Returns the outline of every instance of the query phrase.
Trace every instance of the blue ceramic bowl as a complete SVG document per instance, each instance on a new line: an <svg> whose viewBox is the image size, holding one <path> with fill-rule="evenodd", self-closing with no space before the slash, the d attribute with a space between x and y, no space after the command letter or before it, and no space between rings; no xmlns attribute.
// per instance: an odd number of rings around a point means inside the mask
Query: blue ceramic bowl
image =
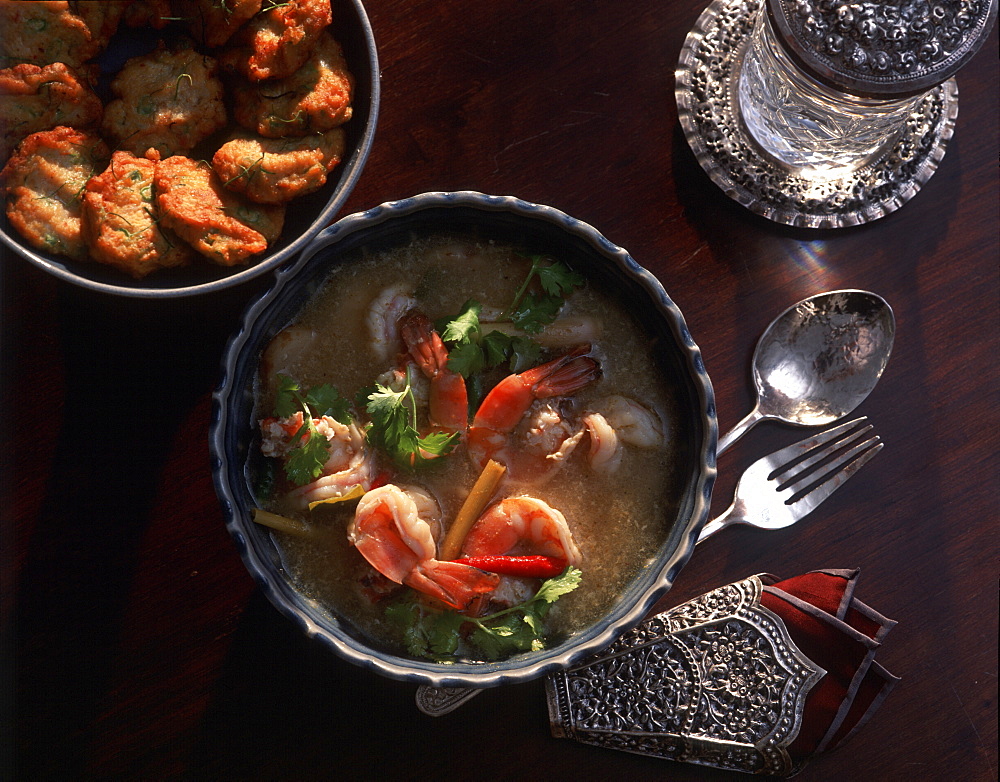
<svg viewBox="0 0 1000 782"><path fill-rule="evenodd" d="M626 253L589 226L553 208L531 204L514 198L460 192L424 194L345 217L321 233L295 263L278 271L273 287L247 308L240 327L227 345L222 365L223 377L215 395L210 438L215 485L225 511L227 526L248 569L274 605L310 635L347 660L390 677L435 686L487 687L531 679L565 667L604 647L643 618L651 607L669 588L692 553L698 533L707 516L715 474L715 451L718 433L713 391L700 355L681 314L657 280ZM252 522L254 474L260 462L255 428L254 381L263 347L291 321L324 280L330 268L361 247L376 249L407 243L413 235L463 231L564 259L594 282L619 293L637 315L648 335L656 339L667 376L675 378L679 415L671 430L682 451L680 458L689 468L676 501L677 517L667 520L669 531L654 561L639 573L604 619L555 647L493 663L442 664L408 658L371 646L352 626L350 618L333 614L299 593L282 568L279 554L267 529Z"/></svg>
<svg viewBox="0 0 1000 782"><path fill-rule="evenodd" d="M293 201L287 211L285 223L280 239L249 266L227 268L203 262L184 268L160 270L141 280L133 280L123 273L94 262L82 262L38 251L26 243L14 228L8 225L5 214L0 214L0 241L27 261L69 283L114 295L142 298L173 298L210 293L237 285L275 269L301 252L323 228L330 224L352 191L364 167L374 138L380 99L380 77L376 46L370 23L360 0L335 0L335 21L332 31L343 47L347 61L356 80L352 118L344 127L347 134L346 148L342 161L321 189ZM163 33L151 30L123 30L113 38L107 50L97 61L102 73L103 86L128 58L152 50Z"/></svg>

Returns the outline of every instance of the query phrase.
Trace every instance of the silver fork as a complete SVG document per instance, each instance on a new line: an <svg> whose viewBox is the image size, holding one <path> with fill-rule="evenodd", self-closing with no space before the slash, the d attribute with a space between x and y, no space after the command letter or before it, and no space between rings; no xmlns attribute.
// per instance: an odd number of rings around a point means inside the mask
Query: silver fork
<svg viewBox="0 0 1000 782"><path fill-rule="evenodd" d="M883 444L877 435L857 442L873 428L864 416L794 444L762 458L750 466L741 477L736 489L734 502L725 512L704 526L696 542L700 543L728 525L742 523L770 530L790 526L811 512L882 449Z"/></svg>

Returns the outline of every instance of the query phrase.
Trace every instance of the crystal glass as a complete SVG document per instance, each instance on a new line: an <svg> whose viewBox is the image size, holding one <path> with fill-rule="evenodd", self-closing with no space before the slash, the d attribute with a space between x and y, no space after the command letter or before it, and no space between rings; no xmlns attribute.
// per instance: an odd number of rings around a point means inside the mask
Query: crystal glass
<svg viewBox="0 0 1000 782"><path fill-rule="evenodd" d="M747 131L766 154L811 179L834 179L848 174L874 160L891 147L903 130L907 119L922 99L922 94L896 99L870 98L825 86L797 66L779 40L765 2L760 9L741 64L738 82L738 104L741 117Z"/></svg>

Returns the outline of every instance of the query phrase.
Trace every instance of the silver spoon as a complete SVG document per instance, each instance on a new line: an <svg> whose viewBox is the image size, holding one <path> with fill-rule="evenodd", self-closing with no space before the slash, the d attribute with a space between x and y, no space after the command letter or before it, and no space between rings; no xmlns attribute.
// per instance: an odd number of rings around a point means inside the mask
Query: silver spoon
<svg viewBox="0 0 1000 782"><path fill-rule="evenodd" d="M800 426L825 426L851 413L872 391L887 364L894 340L895 320L891 308L879 295L861 290L840 290L814 295L790 307L773 321L759 340L753 358L753 374L757 392L757 402L753 410L719 440L717 455L725 451L753 426L762 420L774 419Z"/></svg>

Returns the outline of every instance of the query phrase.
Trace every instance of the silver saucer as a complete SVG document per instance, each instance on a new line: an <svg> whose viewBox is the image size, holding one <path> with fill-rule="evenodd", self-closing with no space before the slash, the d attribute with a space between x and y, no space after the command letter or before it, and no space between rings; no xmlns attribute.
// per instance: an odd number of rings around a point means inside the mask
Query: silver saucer
<svg viewBox="0 0 1000 782"><path fill-rule="evenodd" d="M814 228L837 228L868 223L893 212L913 197L936 170L953 132L958 110L958 89L954 77L930 91L910 116L901 137L884 156L842 178L821 182L806 178L762 152L744 128L731 85L736 84L743 51L761 3L757 0L712 0L685 39L675 75L675 94L681 126L699 163L709 176L728 196L755 213L782 224Z"/></svg>

